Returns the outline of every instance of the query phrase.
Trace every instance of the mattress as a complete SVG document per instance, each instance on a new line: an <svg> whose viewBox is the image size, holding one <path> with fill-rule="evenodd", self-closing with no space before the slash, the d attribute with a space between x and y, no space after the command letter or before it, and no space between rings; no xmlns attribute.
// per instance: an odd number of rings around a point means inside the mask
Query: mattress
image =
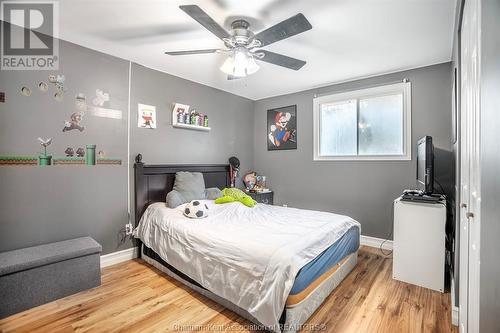
<svg viewBox="0 0 500 333"><path fill-rule="evenodd" d="M206 219L190 220L182 215L183 207L172 209L166 207L164 203L155 203L148 207L134 233L145 245L153 250L166 262L190 279L219 297L243 309L272 331L279 331L279 319L285 307L287 298L297 277L300 276L296 289L301 295L314 282L332 270L340 258L339 253L346 250L344 242L351 243L354 248L358 245L347 237L342 242L338 242L350 229L359 230L359 223L346 216L322 212L258 204L252 209L237 203L218 205L207 201L209 215ZM338 247L335 252L331 247L337 243ZM302 274L297 274L302 268Z"/></svg>
<svg viewBox="0 0 500 333"><path fill-rule="evenodd" d="M338 240L326 250L317 257L304 266L298 273L289 295L295 295L301 293L311 285L315 281L323 275L328 272L338 263L348 255L357 251L359 247L359 240L360 236L358 227L352 227Z"/></svg>

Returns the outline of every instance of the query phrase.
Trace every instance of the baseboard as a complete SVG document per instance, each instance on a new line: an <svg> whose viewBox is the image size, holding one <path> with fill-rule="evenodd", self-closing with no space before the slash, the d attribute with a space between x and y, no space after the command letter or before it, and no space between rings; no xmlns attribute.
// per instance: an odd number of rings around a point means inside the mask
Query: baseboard
<svg viewBox="0 0 500 333"><path fill-rule="evenodd" d="M455 282L453 276L451 279L450 293L451 303L451 319L452 325L457 326L459 325L459 308L455 303Z"/></svg>
<svg viewBox="0 0 500 333"><path fill-rule="evenodd" d="M452 310L451 317L451 321L453 326L458 326L459 324L459 308L456 306L452 306L451 312Z"/></svg>
<svg viewBox="0 0 500 333"><path fill-rule="evenodd" d="M360 243L361 245L370 247L379 248L382 246L382 249L387 250L392 250L393 248L393 241L391 240L386 240L369 236L361 235L360 238Z"/></svg>
<svg viewBox="0 0 500 333"><path fill-rule="evenodd" d="M100 264L101 268L113 265L122 262L133 259L138 257L138 249L137 247L134 247L127 249L107 254L100 257Z"/></svg>

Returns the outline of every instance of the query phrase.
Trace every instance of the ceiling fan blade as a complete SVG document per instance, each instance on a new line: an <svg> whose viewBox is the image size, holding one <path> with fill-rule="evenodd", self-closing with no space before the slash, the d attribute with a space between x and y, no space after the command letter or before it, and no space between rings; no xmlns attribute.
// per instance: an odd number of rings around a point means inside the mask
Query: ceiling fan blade
<svg viewBox="0 0 500 333"><path fill-rule="evenodd" d="M207 29L219 38L222 39L226 38L230 38L230 34L214 20L197 5L182 5L178 7Z"/></svg>
<svg viewBox="0 0 500 333"><path fill-rule="evenodd" d="M256 59L276 65L284 67L295 70L301 69L306 63L305 61L290 57L276 53L264 50L259 50L255 52L257 55L262 54L264 55L255 57Z"/></svg>
<svg viewBox="0 0 500 333"><path fill-rule="evenodd" d="M290 37L306 31L312 29L312 26L302 13L300 13L275 25L255 35L254 39L259 40L262 44L261 46L269 45L273 43Z"/></svg>
<svg viewBox="0 0 500 333"><path fill-rule="evenodd" d="M179 55L186 55L201 54L205 54L214 53L218 51L218 49L206 49L202 50L196 50L178 51L168 51L164 53L172 56Z"/></svg>

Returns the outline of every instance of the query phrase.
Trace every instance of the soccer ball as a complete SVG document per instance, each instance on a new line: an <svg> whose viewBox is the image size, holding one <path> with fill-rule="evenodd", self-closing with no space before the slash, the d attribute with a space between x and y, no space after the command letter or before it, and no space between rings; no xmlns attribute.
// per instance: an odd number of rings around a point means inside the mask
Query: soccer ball
<svg viewBox="0 0 500 333"><path fill-rule="evenodd" d="M199 219L197 218L204 218L208 216L208 206L205 204L197 200L194 200L189 203L186 206L183 213L186 217Z"/></svg>

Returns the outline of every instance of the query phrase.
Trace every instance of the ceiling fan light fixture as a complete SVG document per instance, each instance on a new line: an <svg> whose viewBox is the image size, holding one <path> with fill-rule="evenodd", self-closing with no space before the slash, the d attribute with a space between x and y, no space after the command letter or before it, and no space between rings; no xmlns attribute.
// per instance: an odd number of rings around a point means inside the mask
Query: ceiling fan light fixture
<svg viewBox="0 0 500 333"><path fill-rule="evenodd" d="M248 62L247 67L247 75L249 75L253 74L259 70L260 68L256 62L253 56L254 55L249 54Z"/></svg>
<svg viewBox="0 0 500 333"><path fill-rule="evenodd" d="M231 55L227 57L223 64L220 68L220 70L228 75L233 75L234 67L234 60L232 55Z"/></svg>
<svg viewBox="0 0 500 333"><path fill-rule="evenodd" d="M254 57L250 54L246 48L240 47L242 48L236 48L226 60L220 68L221 71L228 75L235 77L245 77L254 73L258 71L260 67L256 64Z"/></svg>

